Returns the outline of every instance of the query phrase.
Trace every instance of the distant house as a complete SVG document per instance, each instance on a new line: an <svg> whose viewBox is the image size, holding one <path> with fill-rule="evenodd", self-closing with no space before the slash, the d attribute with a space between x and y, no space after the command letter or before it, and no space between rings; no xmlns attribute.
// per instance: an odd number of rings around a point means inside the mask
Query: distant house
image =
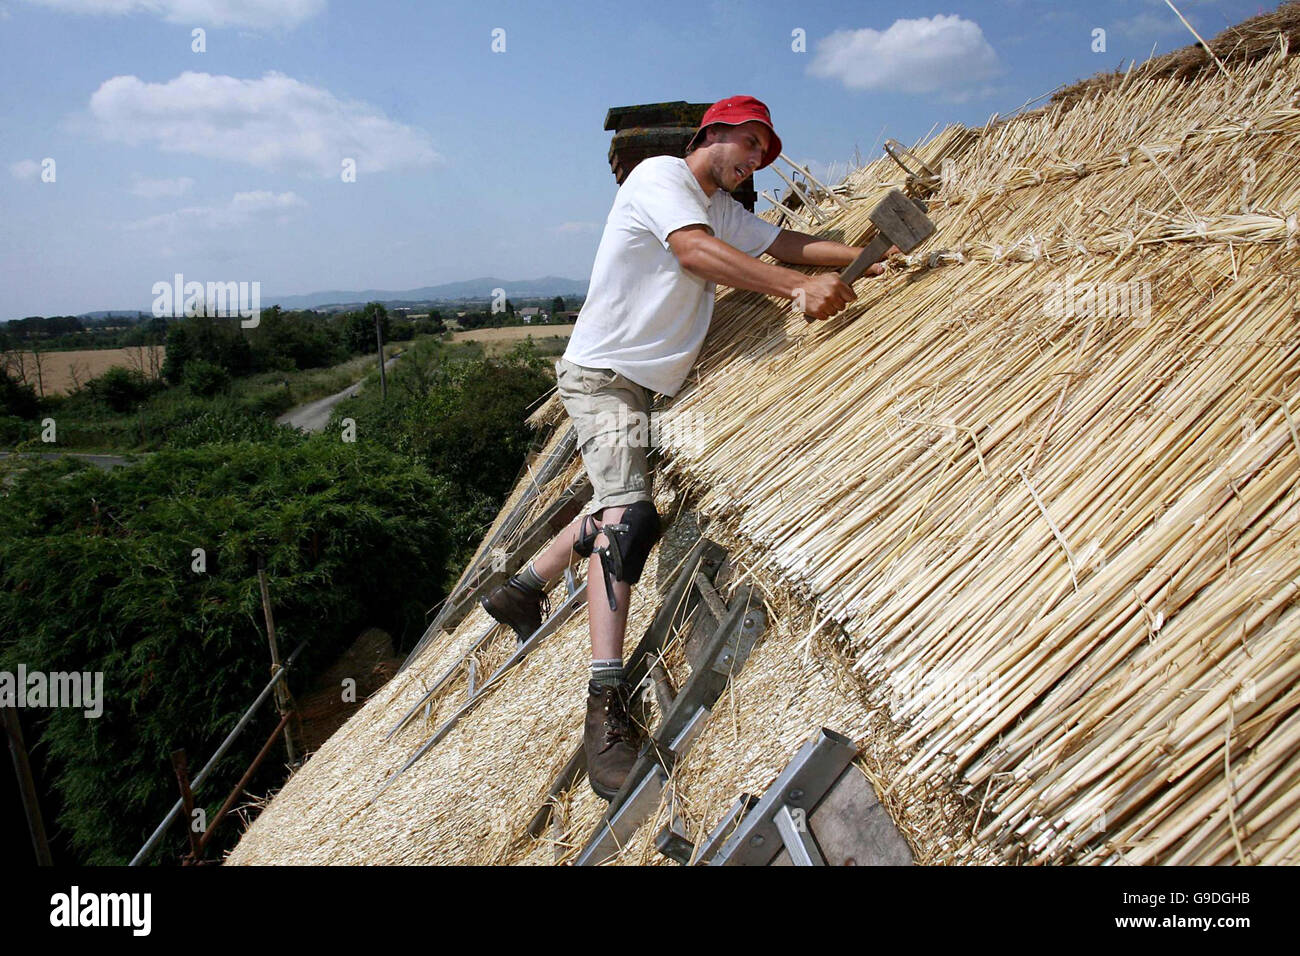
<svg viewBox="0 0 1300 956"><path fill-rule="evenodd" d="M518 314L525 323L530 323L535 319L540 321L545 319L546 315L537 307L530 307L519 310Z"/></svg>
<svg viewBox="0 0 1300 956"><path fill-rule="evenodd" d="M554 317L557 323L576 323L580 310L568 310L564 311L556 312Z"/></svg>

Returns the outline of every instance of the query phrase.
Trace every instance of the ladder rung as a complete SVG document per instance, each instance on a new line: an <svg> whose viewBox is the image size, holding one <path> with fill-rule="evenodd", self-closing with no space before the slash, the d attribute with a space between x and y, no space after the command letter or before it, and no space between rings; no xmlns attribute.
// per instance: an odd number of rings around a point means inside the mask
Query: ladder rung
<svg viewBox="0 0 1300 956"><path fill-rule="evenodd" d="M693 579L693 584L701 595L710 614L716 623L720 623L727 615L727 608L725 603L710 581L697 571Z"/></svg>

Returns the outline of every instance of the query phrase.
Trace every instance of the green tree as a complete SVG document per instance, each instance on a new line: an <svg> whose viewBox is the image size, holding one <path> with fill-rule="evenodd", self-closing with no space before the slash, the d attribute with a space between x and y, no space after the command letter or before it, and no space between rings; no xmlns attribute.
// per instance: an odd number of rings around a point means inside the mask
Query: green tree
<svg viewBox="0 0 1300 956"><path fill-rule="evenodd" d="M395 392L403 397L398 403L381 404L376 388L336 405L328 431L336 430L344 417L356 420L358 434L389 449L413 457L434 474L447 480L454 496L447 504L457 520L454 537L458 551L451 564L459 568L481 537L483 522L490 521L512 486L534 434L525 421L535 401L555 384L545 361L522 345L500 359L448 360L448 352L436 345L420 347L407 368L400 361L394 369ZM428 348L431 359L422 358Z"/></svg>
<svg viewBox="0 0 1300 956"><path fill-rule="evenodd" d="M286 654L307 638L312 639L290 678L295 692L339 655L367 625L383 627L409 648L424 630L424 609L444 597L436 584L448 576L451 488L419 465L370 443L344 444L334 436L312 436L289 446L245 443L158 452L134 467L105 472L69 459L32 463L0 497L0 669L103 673L103 714L88 720L79 709L56 708L43 715L28 748L38 760L37 777L50 788L65 864L122 864L137 850L177 797L168 754L186 747L193 767L215 749L267 680L267 652L257 574L257 556L264 556L279 639ZM198 796L210 820L275 723L274 709L265 707ZM251 783L254 791L280 785L282 772L273 758ZM185 839L178 827L157 859L174 860ZM229 825L217 837L227 847L239 829ZM194 548L204 548L206 565L196 572Z"/></svg>
<svg viewBox="0 0 1300 956"><path fill-rule="evenodd" d="M229 373L222 367L197 358L187 363L184 369L183 382L193 394L204 397L208 397L228 391L231 381Z"/></svg>
<svg viewBox="0 0 1300 956"><path fill-rule="evenodd" d="M0 414L26 419L35 419L39 410L39 400L32 386L20 384L12 379L4 369L0 367Z"/></svg>
<svg viewBox="0 0 1300 956"><path fill-rule="evenodd" d="M157 391L157 383L147 378L137 370L119 366L112 366L105 373L89 381L86 387L92 396L111 410L119 413L128 411Z"/></svg>
<svg viewBox="0 0 1300 956"><path fill-rule="evenodd" d="M349 354L358 354L375 353L377 349L375 330L375 320L378 316L385 342L389 339L389 321L387 311L381 303L371 301L361 312L351 312L346 314L344 328L344 341Z"/></svg>
<svg viewBox="0 0 1300 956"><path fill-rule="evenodd" d="M256 358L249 340L237 319L224 319L207 316L190 316L168 325L166 355L161 372L164 378L171 384L182 383L185 363L192 359L202 359L222 367L235 376L244 375L256 369Z"/></svg>

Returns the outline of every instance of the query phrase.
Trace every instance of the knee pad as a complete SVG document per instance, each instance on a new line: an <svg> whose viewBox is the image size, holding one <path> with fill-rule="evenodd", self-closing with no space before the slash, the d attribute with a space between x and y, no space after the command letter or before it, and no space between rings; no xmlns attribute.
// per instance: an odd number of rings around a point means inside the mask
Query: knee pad
<svg viewBox="0 0 1300 956"><path fill-rule="evenodd" d="M615 579L631 584L638 582L651 550L661 535L660 518L652 502L641 500L627 506L619 523L603 525L609 545L598 552L609 575Z"/></svg>

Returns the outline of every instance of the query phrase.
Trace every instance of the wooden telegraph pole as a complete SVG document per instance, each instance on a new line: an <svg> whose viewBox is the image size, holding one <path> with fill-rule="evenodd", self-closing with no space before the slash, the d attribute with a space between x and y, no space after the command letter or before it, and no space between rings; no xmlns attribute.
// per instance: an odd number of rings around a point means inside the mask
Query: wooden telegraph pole
<svg viewBox="0 0 1300 956"><path fill-rule="evenodd" d="M52 861L40 811L37 793L26 750L18 714L15 708L6 706L0 708L17 779L38 865L51 867Z"/></svg>
<svg viewBox="0 0 1300 956"><path fill-rule="evenodd" d="M281 667L278 645L271 606L263 556L258 554L258 579L266 624L272 664L272 675L278 672ZM275 687L275 697L278 711L282 718L291 712L293 704L283 679ZM290 764L297 764L296 750L289 724L286 721L284 729L286 748Z"/></svg>
<svg viewBox="0 0 1300 956"><path fill-rule="evenodd" d="M379 309L374 310L376 336L378 345L379 363L381 379L381 399L386 402L387 395L385 362L384 358L382 334Z"/></svg>

